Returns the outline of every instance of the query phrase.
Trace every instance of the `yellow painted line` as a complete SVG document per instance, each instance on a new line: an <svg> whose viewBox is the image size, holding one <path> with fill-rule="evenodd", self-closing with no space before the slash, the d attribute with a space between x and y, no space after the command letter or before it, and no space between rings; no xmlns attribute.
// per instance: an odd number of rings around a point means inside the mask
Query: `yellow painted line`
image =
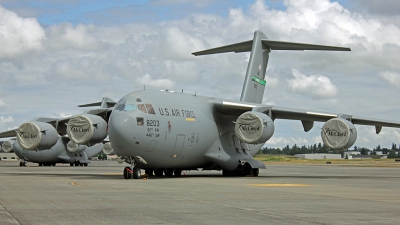
<svg viewBox="0 0 400 225"><path fill-rule="evenodd" d="M186 118L186 121L191 122L195 122L195 118Z"/></svg>
<svg viewBox="0 0 400 225"><path fill-rule="evenodd" d="M304 187L313 186L315 185L305 184L247 184L251 186L262 187Z"/></svg>
<svg viewBox="0 0 400 225"><path fill-rule="evenodd" d="M78 183L72 182L70 184L73 186L78 186L83 187L85 186Z"/></svg>

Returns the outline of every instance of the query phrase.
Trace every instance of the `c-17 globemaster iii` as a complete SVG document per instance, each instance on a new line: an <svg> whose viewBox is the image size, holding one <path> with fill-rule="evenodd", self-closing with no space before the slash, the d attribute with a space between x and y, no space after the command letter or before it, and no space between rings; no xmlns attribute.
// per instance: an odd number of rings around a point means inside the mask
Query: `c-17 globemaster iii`
<svg viewBox="0 0 400 225"><path fill-rule="evenodd" d="M72 166L87 166L90 162L90 158L100 153L101 151L111 153L109 143L101 143L107 135L107 123L102 117L107 118L107 112L110 112L109 106L116 103L108 98L103 98L100 109L88 110L83 114L70 117L57 119L51 118L36 118L19 126L17 130L12 130L1 133L0 137L17 137L8 140L2 141L1 149L5 152L9 152L13 151L20 159L20 166L26 166L27 162L38 163L39 166L54 166L58 163L68 163ZM86 127L82 126L76 127L73 126L74 122L86 122L89 120L92 122ZM84 134L85 140L79 137L80 134ZM90 136L90 140L86 139Z"/></svg>
<svg viewBox="0 0 400 225"><path fill-rule="evenodd" d="M252 40L192 53L196 56L228 52L251 52L240 101L234 101L170 91L142 90L130 93L120 99L112 109L108 108L97 112L93 111L89 119L81 122L76 121L68 125L86 127L95 125L96 115L103 113L103 117L108 123L108 135L114 152L119 156L117 161L131 164L124 169L124 178L128 179L132 177L136 179L141 178L141 168L147 174L180 176L183 170L201 169L206 170L222 170L223 176L242 175L258 176L259 168L265 168L265 164L252 158L272 136L274 132L274 119L300 120L306 132L312 129L315 121L325 122L320 133L324 144L333 149L346 149L353 145L357 137L357 132L354 124L375 126L377 134L384 127L400 127L400 122L366 118L346 114L326 113L309 110L288 108L262 104L266 81L264 80L270 51L281 50L309 50L350 51L350 48L308 44L267 40L267 36L260 31L256 31ZM101 103L94 103L83 106L95 106Z"/></svg>

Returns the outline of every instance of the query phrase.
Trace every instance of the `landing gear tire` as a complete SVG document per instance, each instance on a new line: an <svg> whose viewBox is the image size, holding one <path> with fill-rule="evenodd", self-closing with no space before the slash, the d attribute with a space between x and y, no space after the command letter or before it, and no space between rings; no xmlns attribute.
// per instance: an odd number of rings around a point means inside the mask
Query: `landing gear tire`
<svg viewBox="0 0 400 225"><path fill-rule="evenodd" d="M128 166L124 168L124 170L123 174L125 179L131 179L132 176L130 166L129 168Z"/></svg>
<svg viewBox="0 0 400 225"><path fill-rule="evenodd" d="M253 172L253 168L249 165L251 164L246 163L244 166L243 173L244 176L254 176Z"/></svg>
<svg viewBox="0 0 400 225"><path fill-rule="evenodd" d="M149 176L153 176L153 169L145 169L145 173Z"/></svg>
<svg viewBox="0 0 400 225"><path fill-rule="evenodd" d="M168 176L172 176L174 171L174 169L165 169L165 175Z"/></svg>
<svg viewBox="0 0 400 225"><path fill-rule="evenodd" d="M154 172L156 176L163 176L164 170L162 169L155 169Z"/></svg>
<svg viewBox="0 0 400 225"><path fill-rule="evenodd" d="M140 168L135 168L137 167L133 168L133 178L136 179L140 179L141 177L141 172Z"/></svg>
<svg viewBox="0 0 400 225"><path fill-rule="evenodd" d="M76 166L79 166L80 162L79 164L79 161L77 161L73 164Z"/></svg>
<svg viewBox="0 0 400 225"><path fill-rule="evenodd" d="M70 166L74 166L74 163L70 163Z"/></svg>
<svg viewBox="0 0 400 225"><path fill-rule="evenodd" d="M253 168L252 171L254 177L258 177L259 173L259 168Z"/></svg>
<svg viewBox="0 0 400 225"><path fill-rule="evenodd" d="M88 166L88 163L85 163L82 165L87 166Z"/></svg>
<svg viewBox="0 0 400 225"><path fill-rule="evenodd" d="M42 163L38 163L38 166L41 167L44 165Z"/></svg>
<svg viewBox="0 0 400 225"><path fill-rule="evenodd" d="M228 177L233 176L233 171L229 171L224 169L223 168L222 173L224 177Z"/></svg>
<svg viewBox="0 0 400 225"><path fill-rule="evenodd" d="M181 176L182 172L182 170L180 169L175 169L174 171L174 175L177 177Z"/></svg>

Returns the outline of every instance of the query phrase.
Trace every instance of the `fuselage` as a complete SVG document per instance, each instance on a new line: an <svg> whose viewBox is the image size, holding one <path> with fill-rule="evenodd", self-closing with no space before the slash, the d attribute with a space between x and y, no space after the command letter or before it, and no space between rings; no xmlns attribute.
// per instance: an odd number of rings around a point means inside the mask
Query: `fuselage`
<svg viewBox="0 0 400 225"><path fill-rule="evenodd" d="M234 127L237 116L230 116L222 114L215 109L215 102L222 102L221 99L199 96L178 92L174 92L150 90L133 92L125 96L116 104L110 117L108 126L109 137L113 148L118 156L140 156L148 163L141 165L141 168L204 168L212 166L216 161L211 158L218 160L218 156L214 156L213 151L224 151L230 155L231 160L236 160L234 154L238 155L237 162L244 154L255 155L263 145L248 145L239 142L235 136Z"/></svg>

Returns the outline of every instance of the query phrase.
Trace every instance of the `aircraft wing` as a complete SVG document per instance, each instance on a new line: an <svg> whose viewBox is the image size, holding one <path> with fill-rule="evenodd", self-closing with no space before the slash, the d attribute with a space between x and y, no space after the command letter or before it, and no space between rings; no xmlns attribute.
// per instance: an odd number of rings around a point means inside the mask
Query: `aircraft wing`
<svg viewBox="0 0 400 225"><path fill-rule="evenodd" d="M100 106L100 108L98 109L93 109L87 110L83 113L97 115L101 117L107 121L111 113L112 109L112 107L117 103L111 99L107 97L104 97L101 102L90 103L88 104L78 105L78 107L83 107ZM72 117L60 118L54 118L38 117L33 119L33 121L35 121L47 123L51 124L54 128L56 128L58 134L63 135L67 134L66 133L67 124L70 119L74 117L75 116L70 116ZM12 137L16 137L16 133L15 129L3 132L0 133L0 138Z"/></svg>
<svg viewBox="0 0 400 225"><path fill-rule="evenodd" d="M353 124L375 126L377 134L380 132L382 127L391 127L400 128L400 121L395 121L380 119L370 118L346 114L338 113L331 113L321 112L310 110L299 109L276 106L259 104L242 102L236 101L225 101L216 103L216 109L225 114L229 114L238 115L247 111L255 111L264 113L268 115L274 120L276 119L299 120L303 123L304 130L309 131L312 127L312 123L315 121L321 122L325 122L333 118L340 118L350 120Z"/></svg>
<svg viewBox="0 0 400 225"><path fill-rule="evenodd" d="M10 130L3 132L0 133L0 138L14 137L16 136L16 132L14 128L13 130Z"/></svg>

